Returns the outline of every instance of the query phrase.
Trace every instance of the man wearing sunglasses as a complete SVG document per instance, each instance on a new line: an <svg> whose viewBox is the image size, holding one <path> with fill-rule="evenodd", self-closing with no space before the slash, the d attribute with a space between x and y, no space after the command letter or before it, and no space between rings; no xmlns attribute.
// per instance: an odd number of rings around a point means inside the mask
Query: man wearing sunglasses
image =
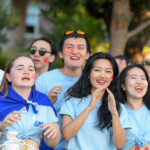
<svg viewBox="0 0 150 150"><path fill-rule="evenodd" d="M33 41L29 49L29 55L32 59L36 67L36 78L38 78L42 73L47 72L50 68L50 64L54 61L57 56L57 51L55 43L50 39L46 37L41 37L43 38L39 38Z"/></svg>
<svg viewBox="0 0 150 150"><path fill-rule="evenodd" d="M59 57L63 60L64 64L64 67L59 69L55 69L50 71L43 74L36 80L36 84L37 90L44 93L44 94L48 95L52 103L53 103L57 113L58 114L62 105L66 91L78 80L81 74L82 70L83 67L86 61L89 57L91 53L90 48L90 43L85 35L86 34L82 31L77 30L79 31L67 31L62 38L59 45ZM58 150L61 149L61 144L59 144L56 149ZM59 115L58 115L58 117L59 119ZM60 119L59 120L61 123Z"/></svg>

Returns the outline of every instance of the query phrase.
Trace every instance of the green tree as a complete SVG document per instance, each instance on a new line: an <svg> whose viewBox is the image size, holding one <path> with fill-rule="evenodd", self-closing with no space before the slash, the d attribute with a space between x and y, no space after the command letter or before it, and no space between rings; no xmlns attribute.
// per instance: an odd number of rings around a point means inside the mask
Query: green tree
<svg viewBox="0 0 150 150"><path fill-rule="evenodd" d="M7 32L10 30L14 29L19 23L19 18L18 18L16 13L10 13L10 7L8 6L4 6L4 1L0 1L0 50L2 46L2 44L4 44L8 41L7 36Z"/></svg>

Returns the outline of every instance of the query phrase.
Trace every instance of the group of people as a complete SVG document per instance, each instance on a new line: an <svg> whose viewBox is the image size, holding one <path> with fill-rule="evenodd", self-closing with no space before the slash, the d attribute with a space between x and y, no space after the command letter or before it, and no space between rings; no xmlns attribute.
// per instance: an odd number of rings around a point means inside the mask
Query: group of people
<svg viewBox="0 0 150 150"><path fill-rule="evenodd" d="M6 136L8 131L18 131L17 138L25 141L37 150L46 150L50 149L61 150L150 150L150 128L149 124L150 120L150 92L149 88L150 86L148 73L144 65L140 64L121 63L125 66L118 68L120 61L109 54L100 52L92 55L90 43L83 31L78 30L76 31L66 31L59 44L59 56L62 60L64 64L63 68L50 70L50 66L57 56L57 51L54 41L44 37L35 40L29 48L29 52L28 56L23 55L14 57L8 64L4 73L0 88L0 130L1 134L0 139L0 146L7 141ZM22 144L20 150L26 149Z"/></svg>

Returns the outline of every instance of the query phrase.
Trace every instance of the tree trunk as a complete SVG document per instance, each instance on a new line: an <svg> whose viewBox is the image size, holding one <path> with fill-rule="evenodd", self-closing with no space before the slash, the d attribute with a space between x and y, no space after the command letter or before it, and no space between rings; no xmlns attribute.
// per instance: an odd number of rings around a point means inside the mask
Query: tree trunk
<svg viewBox="0 0 150 150"><path fill-rule="evenodd" d="M11 39L8 46L9 47L12 49L12 48L16 49L17 46L16 45L17 42L21 42L19 41L22 40L24 38L24 34L26 29L25 22L26 13L26 9L28 2L28 0L13 0L13 10L16 11L16 9L19 13L20 22L19 26L18 26L13 30L10 32L9 39Z"/></svg>
<svg viewBox="0 0 150 150"><path fill-rule="evenodd" d="M125 46L127 42L128 36L127 38L128 32L128 23L129 15L130 11L129 0L113 0L113 6L112 17L110 31L110 47L109 52L114 56L119 55L123 55L124 53Z"/></svg>

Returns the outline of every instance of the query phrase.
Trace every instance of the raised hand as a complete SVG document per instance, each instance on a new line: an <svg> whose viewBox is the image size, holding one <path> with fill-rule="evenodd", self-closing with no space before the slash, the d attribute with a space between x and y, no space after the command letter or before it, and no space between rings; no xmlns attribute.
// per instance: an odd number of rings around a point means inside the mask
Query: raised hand
<svg viewBox="0 0 150 150"><path fill-rule="evenodd" d="M118 115L117 109L116 106L116 102L113 94L108 88L106 89L108 93L108 108L111 113L112 114L114 114Z"/></svg>
<svg viewBox="0 0 150 150"><path fill-rule="evenodd" d="M92 109L94 109L99 99L100 101L102 97L101 95L104 93L104 88L102 87L100 88L95 90L93 94L92 95L91 101L89 105L91 108Z"/></svg>
<svg viewBox="0 0 150 150"><path fill-rule="evenodd" d="M3 121L1 123L1 127L3 130L8 126L12 125L14 122L18 122L18 120L21 120L21 112L17 111L15 111L7 115Z"/></svg>
<svg viewBox="0 0 150 150"><path fill-rule="evenodd" d="M62 93L60 92L64 90L59 86L54 86L52 90L48 93L48 96L52 103L53 105L56 101L58 96L58 94Z"/></svg>

